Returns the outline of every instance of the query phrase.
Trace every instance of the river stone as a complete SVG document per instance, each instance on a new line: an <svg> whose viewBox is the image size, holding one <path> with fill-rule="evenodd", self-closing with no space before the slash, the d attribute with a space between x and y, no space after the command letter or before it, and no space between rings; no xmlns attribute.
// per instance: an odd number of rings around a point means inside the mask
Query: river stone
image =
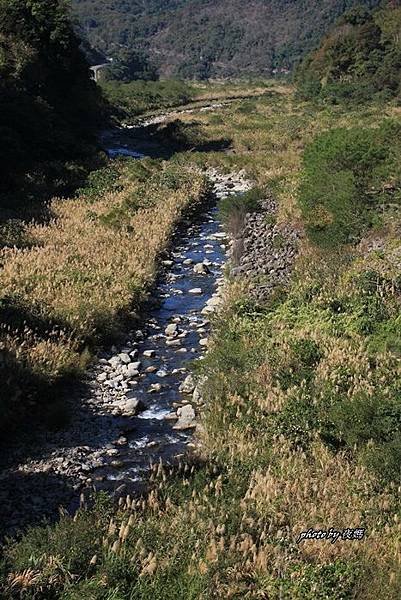
<svg viewBox="0 0 401 600"><path fill-rule="evenodd" d="M156 366L150 366L145 369L146 374L147 373L154 373L158 370Z"/></svg>
<svg viewBox="0 0 401 600"><path fill-rule="evenodd" d="M189 290L189 293L194 295L198 295L202 294L202 289L200 288L193 288Z"/></svg>
<svg viewBox="0 0 401 600"><path fill-rule="evenodd" d="M178 325L175 323L170 323L165 329L165 334L168 336L173 336L177 334L178 330Z"/></svg>
<svg viewBox="0 0 401 600"><path fill-rule="evenodd" d="M113 448L114 449L107 449L106 452L107 455L110 456L118 455L119 453L119 451L118 450Z"/></svg>
<svg viewBox="0 0 401 600"><path fill-rule="evenodd" d="M221 306L222 302L221 298L220 298L216 296L208 300L205 307L202 309L201 313L205 315L215 311L217 308Z"/></svg>
<svg viewBox="0 0 401 600"><path fill-rule="evenodd" d="M174 261L172 260L166 260L162 261L163 266L170 267L172 267L174 265Z"/></svg>
<svg viewBox="0 0 401 600"><path fill-rule="evenodd" d="M187 404L177 409L177 413L178 417L183 418L190 419L194 419L195 417L195 413L194 409L191 404Z"/></svg>
<svg viewBox="0 0 401 600"><path fill-rule="evenodd" d="M171 412L164 416L164 419L167 420L177 420L177 414L175 412Z"/></svg>
<svg viewBox="0 0 401 600"><path fill-rule="evenodd" d="M120 364L121 364L121 360L118 356L114 356L110 358L108 362L114 368Z"/></svg>
<svg viewBox="0 0 401 600"><path fill-rule="evenodd" d="M194 403L197 404L198 404L202 402L202 396L200 391L199 386L196 386L193 392L193 394L192 398Z"/></svg>
<svg viewBox="0 0 401 600"><path fill-rule="evenodd" d="M127 364L131 363L131 357L126 353L122 353L118 355L118 356L123 363Z"/></svg>
<svg viewBox="0 0 401 600"><path fill-rule="evenodd" d="M194 392L195 388L195 383L192 375L188 375L184 381L181 384L179 388L179 392L186 394L190 394Z"/></svg>
<svg viewBox="0 0 401 600"><path fill-rule="evenodd" d="M103 382L106 381L107 377L107 373L100 373L97 378L97 379L99 382Z"/></svg>
<svg viewBox="0 0 401 600"><path fill-rule="evenodd" d="M196 427L195 416L195 411L191 405L187 404L182 407L178 408L177 412L178 420L176 424L173 427L174 430L184 430Z"/></svg>
<svg viewBox="0 0 401 600"><path fill-rule="evenodd" d="M147 358L151 358L155 357L156 353L155 350L146 350L143 352L143 356Z"/></svg>
<svg viewBox="0 0 401 600"><path fill-rule="evenodd" d="M156 376L161 377L159 378L164 378L168 376L168 375L167 371L166 371L162 369L161 369L156 372Z"/></svg>
<svg viewBox="0 0 401 600"><path fill-rule="evenodd" d="M191 265L193 264L193 260L189 258L187 260L186 258L183 262L184 265Z"/></svg>
<svg viewBox="0 0 401 600"><path fill-rule="evenodd" d="M135 416L139 411L141 407L141 401L137 398L133 397L131 398L127 398L119 401L115 404L120 410L123 416Z"/></svg>
<svg viewBox="0 0 401 600"><path fill-rule="evenodd" d="M131 378L132 377L136 377L140 374L139 373L138 369L136 369L134 364L131 364L127 366L127 370L126 373L127 377Z"/></svg>
<svg viewBox="0 0 401 600"><path fill-rule="evenodd" d="M166 345L169 346L180 346L181 344L181 340L179 339L171 340L167 339L166 341Z"/></svg>
<svg viewBox="0 0 401 600"><path fill-rule="evenodd" d="M121 446L126 446L128 443L128 441L126 437L122 436L115 442L116 445Z"/></svg>
<svg viewBox="0 0 401 600"><path fill-rule="evenodd" d="M210 271L208 267L203 263L199 263L195 265L193 270L195 274L204 275L206 275L210 273Z"/></svg>
<svg viewBox="0 0 401 600"><path fill-rule="evenodd" d="M153 393L160 392L162 388L162 385L159 383L155 383L157 384L152 384L148 390L148 393Z"/></svg>
<svg viewBox="0 0 401 600"><path fill-rule="evenodd" d="M199 342L200 346L204 347L208 346L208 338L202 338Z"/></svg>

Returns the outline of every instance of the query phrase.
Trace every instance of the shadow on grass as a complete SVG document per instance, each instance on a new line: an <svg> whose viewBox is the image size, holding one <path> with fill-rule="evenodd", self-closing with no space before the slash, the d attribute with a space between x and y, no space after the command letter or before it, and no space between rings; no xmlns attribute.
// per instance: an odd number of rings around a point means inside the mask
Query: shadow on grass
<svg viewBox="0 0 401 600"><path fill-rule="evenodd" d="M110 131L104 140L106 145L111 148L115 145L138 152L155 159L159 158L167 160L177 153L190 151L197 152L223 152L232 147L232 140L228 138L208 139L201 125L196 122L185 123L180 120L176 120L165 124L154 124L123 131Z"/></svg>
<svg viewBox="0 0 401 600"><path fill-rule="evenodd" d="M27 328L33 332L39 337L48 340L50 332L56 333L61 331L68 336L74 332L67 322L59 319L50 318L46 317L41 313L40 308L32 305L26 306L20 299L9 296L4 298L0 299L0 323L4 326L8 327L16 333Z"/></svg>
<svg viewBox="0 0 401 600"><path fill-rule="evenodd" d="M60 507L68 507L72 511L72 505L76 500L77 492L73 488L72 483L68 478L51 473L25 473L21 471L7 470L0 473L0 545L4 542L6 537L18 537L27 527L41 525L45 522L54 523L58 520Z"/></svg>
<svg viewBox="0 0 401 600"><path fill-rule="evenodd" d="M44 376L33 371L28 364L18 358L13 352L1 347L1 338L0 340L0 447L10 439L15 437L19 431L25 428L30 429L35 422L52 430L59 428L68 423L68 412L63 401L64 389L69 379L68 377L62 377L55 382L46 380Z"/></svg>

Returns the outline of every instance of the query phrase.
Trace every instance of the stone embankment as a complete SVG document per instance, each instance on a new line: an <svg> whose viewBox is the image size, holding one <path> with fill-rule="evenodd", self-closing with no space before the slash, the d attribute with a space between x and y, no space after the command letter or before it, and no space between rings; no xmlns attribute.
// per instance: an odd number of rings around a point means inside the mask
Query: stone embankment
<svg viewBox="0 0 401 600"><path fill-rule="evenodd" d="M243 227L232 243L232 263L231 274L235 277L244 277L250 281L251 294L257 301L264 302L269 296L274 288L288 284L297 252L300 232L291 226L277 223L277 204L273 197L269 196L262 202L260 211L246 214Z"/></svg>

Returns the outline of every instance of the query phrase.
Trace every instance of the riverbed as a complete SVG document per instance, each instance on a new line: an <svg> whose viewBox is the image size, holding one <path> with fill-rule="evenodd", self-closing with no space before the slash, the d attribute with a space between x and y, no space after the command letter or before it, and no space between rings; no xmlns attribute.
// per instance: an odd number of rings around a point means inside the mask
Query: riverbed
<svg viewBox="0 0 401 600"><path fill-rule="evenodd" d="M71 419L65 428L57 432L35 431L34 445L22 448L18 438L9 442L6 463L0 477L0 502L2 506L2 530L11 533L30 524L35 524L45 517L51 520L57 518L59 505L73 511L81 499L96 491L104 490L117 497L140 489L151 464L162 460L166 463L176 461L187 453L193 444L203 400L201 389L191 374L193 362L202 359L207 351L211 315L219 307L223 277L223 269L229 253L229 243L217 217L216 201L231 194L243 193L250 186L243 173L223 175L211 168L207 173L213 186L210 202L192 222L181 223L173 238L169 255L162 258L160 273L140 327L126 332L125 338L119 345L103 350L88 372L77 397L75 393L67 400ZM111 157L123 155L139 160L144 154L124 139L124 145L115 144L108 149Z"/></svg>

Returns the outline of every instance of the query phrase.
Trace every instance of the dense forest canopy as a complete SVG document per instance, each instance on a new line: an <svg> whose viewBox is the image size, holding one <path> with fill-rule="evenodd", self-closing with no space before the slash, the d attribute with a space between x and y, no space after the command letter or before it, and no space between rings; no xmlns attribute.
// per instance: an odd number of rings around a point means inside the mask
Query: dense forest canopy
<svg viewBox="0 0 401 600"><path fill-rule="evenodd" d="M341 99L353 99L364 100L374 97L386 99L399 95L401 91L401 4L398 0L393 0L384 4L382 8L371 11L361 7L351 10L340 19L335 27L323 40L320 47L308 57L301 66L297 78L301 94L308 99L318 97L333 101Z"/></svg>
<svg viewBox="0 0 401 600"><path fill-rule="evenodd" d="M358 4L370 7L377 5L380 0L248 0L152 0L144 2L139 0L72 0L82 35L88 39L92 46L109 57L115 57L124 49L142 51L162 76L177 76L202 79L218 76L233 76L254 74L271 75L274 71L288 70L318 44L322 36L343 13Z"/></svg>
<svg viewBox="0 0 401 600"><path fill-rule="evenodd" d="M98 118L99 99L96 87L90 78L88 65L80 48L80 42L71 25L68 5L62 0L0 0L0 133L1 137L0 158L4 171L0 184L2 194L20 188L24 181L43 178L43 164L48 171L50 162L61 172L63 163L79 156L85 156L91 143Z"/></svg>

